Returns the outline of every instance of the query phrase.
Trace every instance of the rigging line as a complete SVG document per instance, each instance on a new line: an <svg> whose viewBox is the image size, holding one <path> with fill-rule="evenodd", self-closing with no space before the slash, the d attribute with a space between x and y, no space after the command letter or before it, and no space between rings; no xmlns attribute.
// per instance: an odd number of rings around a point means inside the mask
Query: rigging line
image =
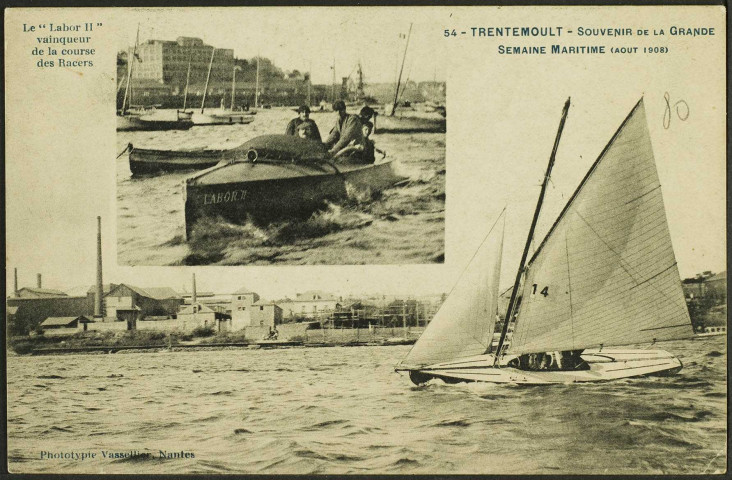
<svg viewBox="0 0 732 480"><path fill-rule="evenodd" d="M477 254L485 243L500 219L505 213L507 207L505 205L504 207L487 234L485 236L481 243L463 269L457 279L457 280L446 297L446 301L452 294L455 288L464 274L467 269L475 258ZM405 357L400 361L398 365L402 364L402 363L411 353L417 344L417 342L415 342L410 349ZM439 309L435 315L435 316L439 313ZM429 326L429 324L425 329L425 331ZM505 218L504 220L504 226L505 224ZM440 309L443 307L441 305Z"/></svg>
<svg viewBox="0 0 732 480"><path fill-rule="evenodd" d="M624 265L624 262L621 255L610 247L605 241L594 229L581 214L579 211L575 210L575 214L582 220L605 246L611 252L617 256L619 260L619 265L637 285L644 282L639 282ZM662 290L658 289L655 285L651 284L656 291L667 300L675 305L680 306L674 299L668 297ZM686 308L685 304L683 308Z"/></svg>

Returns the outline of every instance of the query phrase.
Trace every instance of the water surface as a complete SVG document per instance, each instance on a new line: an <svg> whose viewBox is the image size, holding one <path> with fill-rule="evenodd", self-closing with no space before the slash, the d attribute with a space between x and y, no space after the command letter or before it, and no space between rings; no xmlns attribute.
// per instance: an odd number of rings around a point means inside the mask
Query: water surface
<svg viewBox="0 0 732 480"><path fill-rule="evenodd" d="M325 473L639 474L694 474L723 472L726 464L726 337L710 337L656 345L679 356L685 367L672 377L650 377L595 384L524 387L475 383L447 385L437 380L418 388L392 369L410 347L351 347L124 354L8 357L8 445L11 472L201 473ZM40 460L41 452L97 452L97 458L89 460ZM101 451L150 453L154 458L100 459ZM194 459L159 459L159 452L193 452Z"/></svg>

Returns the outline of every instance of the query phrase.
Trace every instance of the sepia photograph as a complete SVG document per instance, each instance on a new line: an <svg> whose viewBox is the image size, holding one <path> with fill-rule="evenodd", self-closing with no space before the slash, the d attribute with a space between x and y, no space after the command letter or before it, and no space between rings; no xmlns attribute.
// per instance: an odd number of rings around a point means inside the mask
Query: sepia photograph
<svg viewBox="0 0 732 480"><path fill-rule="evenodd" d="M10 8L6 10L6 456L5 470L13 474L160 475L366 475L721 476L728 472L726 9L720 5L676 6L347 7Z"/></svg>
<svg viewBox="0 0 732 480"><path fill-rule="evenodd" d="M142 18L129 31L117 54L117 179L119 263L130 265L222 265L443 263L444 257L446 89L446 60L444 51L418 22L384 21L370 12L304 16L274 15L264 10L231 14L232 29L199 22L191 11L177 10ZM268 31L255 26L275 21L279 28ZM327 37L312 36L312 30L330 32ZM434 48L438 54L426 57L420 53Z"/></svg>

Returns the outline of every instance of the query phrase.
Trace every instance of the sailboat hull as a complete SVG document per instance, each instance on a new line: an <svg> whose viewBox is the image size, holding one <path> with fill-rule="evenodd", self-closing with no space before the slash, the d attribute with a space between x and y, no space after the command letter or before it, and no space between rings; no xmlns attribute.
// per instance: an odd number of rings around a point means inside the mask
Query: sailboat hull
<svg viewBox="0 0 732 480"><path fill-rule="evenodd" d="M501 360L501 365L494 365L494 356L489 354L429 366L418 369L408 370L413 382L419 384L433 378L440 379L448 383L461 382L479 382L525 384L530 385L575 383L608 381L648 375L669 375L678 372L682 367L680 360L669 353L661 350L601 349L587 349L580 355L589 368L584 370L564 370L530 371L505 366L516 356L508 355Z"/></svg>
<svg viewBox="0 0 732 480"><path fill-rule="evenodd" d="M248 112L218 111L204 113L196 112L192 114L192 121L194 125L218 125L241 124L247 124L254 121L254 115Z"/></svg>

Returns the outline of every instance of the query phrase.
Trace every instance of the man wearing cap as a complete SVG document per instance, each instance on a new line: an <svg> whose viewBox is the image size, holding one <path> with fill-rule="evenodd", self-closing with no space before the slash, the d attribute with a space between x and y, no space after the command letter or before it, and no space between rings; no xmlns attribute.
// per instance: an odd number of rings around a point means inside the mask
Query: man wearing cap
<svg viewBox="0 0 732 480"><path fill-rule="evenodd" d="M308 131L310 131L308 138L321 142L321 136L316 123L309 119L310 109L308 106L304 105L298 108L298 117L292 119L287 125L285 135L297 135L298 127L306 123L309 125Z"/></svg>
<svg viewBox="0 0 732 480"><path fill-rule="evenodd" d="M358 115L346 114L346 107L343 101L339 100L333 103L333 109L337 114L336 122L324 143L329 149L330 153L335 155L341 150L353 142L357 145L363 144L362 124Z"/></svg>

